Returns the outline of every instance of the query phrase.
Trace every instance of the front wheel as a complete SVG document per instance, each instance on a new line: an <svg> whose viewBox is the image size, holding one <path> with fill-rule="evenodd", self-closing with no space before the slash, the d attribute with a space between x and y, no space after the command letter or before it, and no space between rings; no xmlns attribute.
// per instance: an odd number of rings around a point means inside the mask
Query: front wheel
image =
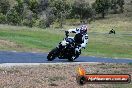
<svg viewBox="0 0 132 88"><path fill-rule="evenodd" d="M76 59L72 57L67 59L69 60L68 61L72 62Z"/></svg>
<svg viewBox="0 0 132 88"><path fill-rule="evenodd" d="M79 55L77 56L73 56L68 58L68 61L72 62L79 57Z"/></svg>
<svg viewBox="0 0 132 88"><path fill-rule="evenodd" d="M76 55L69 58L67 59L71 62L72 62L76 59L78 58L81 53L81 51L78 53L77 51Z"/></svg>
<svg viewBox="0 0 132 88"><path fill-rule="evenodd" d="M47 57L48 61L51 61L55 59L57 55L58 51L58 49L56 48L51 51L49 53Z"/></svg>

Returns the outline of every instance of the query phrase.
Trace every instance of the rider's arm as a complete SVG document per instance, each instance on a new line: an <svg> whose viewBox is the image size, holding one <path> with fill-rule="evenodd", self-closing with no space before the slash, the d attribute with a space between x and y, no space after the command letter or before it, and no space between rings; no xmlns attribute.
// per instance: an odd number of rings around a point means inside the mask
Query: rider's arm
<svg viewBox="0 0 132 88"><path fill-rule="evenodd" d="M78 33L79 31L79 29L77 28L75 29L70 29L67 31L65 31L66 36L68 36L69 33Z"/></svg>
<svg viewBox="0 0 132 88"><path fill-rule="evenodd" d="M76 29L69 29L68 32L71 33L78 33L79 32L79 28L74 28Z"/></svg>
<svg viewBox="0 0 132 88"><path fill-rule="evenodd" d="M85 48L88 42L88 35L85 35L84 38L84 42L81 44L81 48Z"/></svg>
<svg viewBox="0 0 132 88"><path fill-rule="evenodd" d="M69 29L68 32L71 33L76 33L77 30L75 29Z"/></svg>

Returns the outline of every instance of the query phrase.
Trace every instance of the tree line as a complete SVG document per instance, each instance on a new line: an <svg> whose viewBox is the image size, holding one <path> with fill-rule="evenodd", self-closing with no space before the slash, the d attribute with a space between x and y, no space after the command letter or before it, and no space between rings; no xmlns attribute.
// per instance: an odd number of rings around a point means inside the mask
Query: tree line
<svg viewBox="0 0 132 88"><path fill-rule="evenodd" d="M86 0L47 0L12 0L13 2L10 0L0 0L0 23L3 24L18 25L22 25L32 27L34 26L42 28L50 27L54 22L58 22L61 28L62 26L63 28L63 23L65 19L80 19L80 22L85 22L84 20L90 21L97 18L106 18L104 17L108 14L116 14L123 13L124 11L124 4L125 4L124 0L95 0L95 2L94 3L90 3Z"/></svg>

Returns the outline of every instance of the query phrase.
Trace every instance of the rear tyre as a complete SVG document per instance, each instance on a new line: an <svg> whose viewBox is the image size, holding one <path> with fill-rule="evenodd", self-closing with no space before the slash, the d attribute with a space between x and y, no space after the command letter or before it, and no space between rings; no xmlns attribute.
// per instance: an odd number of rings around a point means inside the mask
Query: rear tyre
<svg viewBox="0 0 132 88"><path fill-rule="evenodd" d="M58 50L56 47L55 49L54 49L51 51L49 53L47 57L47 60L50 61L54 60L57 56Z"/></svg>

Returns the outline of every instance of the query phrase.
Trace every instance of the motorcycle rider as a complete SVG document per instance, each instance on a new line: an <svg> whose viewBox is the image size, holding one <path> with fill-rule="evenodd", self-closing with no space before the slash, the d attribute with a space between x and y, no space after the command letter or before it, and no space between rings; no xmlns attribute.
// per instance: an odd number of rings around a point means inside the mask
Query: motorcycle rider
<svg viewBox="0 0 132 88"><path fill-rule="evenodd" d="M72 59L76 59L81 53L81 49L86 47L86 45L88 42L88 36L87 32L88 28L86 25L82 25L81 27L73 29L69 29L68 31L65 31L66 36L68 36L69 33L76 33L76 34L74 38L76 46L75 47L75 52L76 56L73 56Z"/></svg>

